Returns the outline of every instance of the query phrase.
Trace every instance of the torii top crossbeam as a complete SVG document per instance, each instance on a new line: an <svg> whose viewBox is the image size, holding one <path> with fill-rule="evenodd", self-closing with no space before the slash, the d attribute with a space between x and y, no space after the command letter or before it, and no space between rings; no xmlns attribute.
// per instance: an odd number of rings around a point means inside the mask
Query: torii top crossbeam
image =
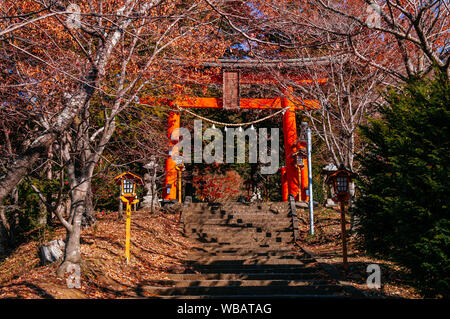
<svg viewBox="0 0 450 319"><path fill-rule="evenodd" d="M204 62L200 64L200 68L219 68L223 71L219 74L209 76L207 80L195 80L196 83L202 82L206 84L223 84L223 98L197 97L179 97L174 100L166 101L166 104L171 105L175 104L179 107L184 108L241 109L277 109L282 108L281 98L268 99L240 98L240 91L239 86L245 84L257 84L261 85L274 84L280 84L284 79L288 79L290 85L306 85L314 83L323 84L328 80L324 77L312 80L309 76L306 68L315 65L328 64L337 59L343 59L343 57L318 57L316 58L289 59L281 60L263 60L245 59L241 60L231 59L219 59L213 62ZM296 97L288 90L283 90L287 98L288 106L297 109L310 108L319 108L321 104L316 100L309 100ZM173 64L183 66L189 68L189 63L182 60L175 59L166 61ZM156 100L151 99L146 102L156 102Z"/></svg>

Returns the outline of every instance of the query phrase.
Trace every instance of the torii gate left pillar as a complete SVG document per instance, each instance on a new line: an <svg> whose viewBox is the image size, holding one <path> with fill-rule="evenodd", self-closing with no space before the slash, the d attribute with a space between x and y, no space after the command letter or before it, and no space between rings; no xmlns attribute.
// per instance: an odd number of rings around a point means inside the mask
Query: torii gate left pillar
<svg viewBox="0 0 450 319"><path fill-rule="evenodd" d="M172 133L177 133L176 129L180 128L180 113L178 112L170 111L168 121L168 130L167 135L169 139L169 153L166 159L165 172L166 170L165 181L165 186L163 190L163 199L168 200L176 200L177 194L177 176L176 163L171 156L177 146L179 138L178 134L174 134L172 137Z"/></svg>

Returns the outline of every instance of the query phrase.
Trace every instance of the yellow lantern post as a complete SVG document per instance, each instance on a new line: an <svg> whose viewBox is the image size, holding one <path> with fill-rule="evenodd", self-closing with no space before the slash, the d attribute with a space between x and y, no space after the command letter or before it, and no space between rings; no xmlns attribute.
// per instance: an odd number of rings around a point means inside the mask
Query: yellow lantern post
<svg viewBox="0 0 450 319"><path fill-rule="evenodd" d="M129 263L130 255L130 247L131 227L131 205L127 199L125 199L126 203L126 238L125 253L125 257L127 261L127 265Z"/></svg>
<svg viewBox="0 0 450 319"><path fill-rule="evenodd" d="M130 249L131 227L131 205L136 205L139 201L136 197L136 184L143 184L142 179L138 176L130 172L125 172L115 177L116 183L121 185L121 190L120 199L126 206L126 228L125 251L125 257L128 265L130 259Z"/></svg>
<svg viewBox="0 0 450 319"><path fill-rule="evenodd" d="M182 201L182 187L181 182L182 184L181 177L181 172L185 170L185 168L183 162L181 158L177 158L176 161L177 179L178 197L178 202L181 203Z"/></svg>

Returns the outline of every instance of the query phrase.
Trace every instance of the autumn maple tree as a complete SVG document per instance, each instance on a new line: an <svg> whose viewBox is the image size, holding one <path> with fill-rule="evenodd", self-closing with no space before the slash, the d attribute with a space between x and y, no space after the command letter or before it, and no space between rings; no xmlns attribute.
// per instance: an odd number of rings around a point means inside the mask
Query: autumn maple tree
<svg viewBox="0 0 450 319"><path fill-rule="evenodd" d="M142 95L156 92L159 88L172 85L165 79L168 74L175 74L174 66L166 58L181 54L194 62L206 52L214 55L221 46L216 44L209 35L213 29L214 17L210 16L201 2L154 1L87 1L78 3L78 15L61 4L30 1L24 1L17 5L12 1L4 1L2 24L2 62L6 69L5 84L2 88L3 101L2 118L8 119L12 123L1 122L24 132L13 142L21 147L11 148L0 182L0 201L4 200L24 176L51 152L60 167L60 180L67 179L70 188L69 195L71 206L69 217L65 219L62 214L63 203L59 200L54 211L67 230L65 258L58 272L62 275L69 266L80 262L80 233L83 216L89 216L90 186L95 167L115 131L117 116L139 102ZM20 127L20 120L26 121L32 127Z"/></svg>
<svg viewBox="0 0 450 319"><path fill-rule="evenodd" d="M233 170L227 171L223 174L214 173L212 170L202 171L202 175L197 171L198 172L193 174L193 185L195 188L200 200L210 202L219 202L236 201L239 196L243 194L243 180L237 172Z"/></svg>

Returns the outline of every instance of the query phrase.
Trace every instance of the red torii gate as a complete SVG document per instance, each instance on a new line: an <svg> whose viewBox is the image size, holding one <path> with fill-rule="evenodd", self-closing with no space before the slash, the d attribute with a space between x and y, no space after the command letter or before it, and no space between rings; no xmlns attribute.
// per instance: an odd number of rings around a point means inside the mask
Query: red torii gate
<svg viewBox="0 0 450 319"><path fill-rule="evenodd" d="M295 111L306 108L320 108L320 103L316 100L306 100L293 96L292 88L283 91L283 96L271 99L251 99L239 97L239 84L273 84L280 83L275 78L266 73L257 75L238 72L250 67L254 67L261 62L247 60L242 62L234 61L227 62L223 60L215 65L223 68L223 78L211 78L210 83L223 83L223 98L197 97L184 97L173 100L164 100L170 106L176 105L180 108L203 108L232 110L241 109L287 109L283 116L283 123L285 158L286 166L281 169L282 198L284 202L288 200L288 195L292 194L296 200L307 201L308 177L308 166L307 157L303 158L303 166L299 172L297 165L297 160L294 154L298 151L306 150L306 143L298 141ZM165 166L166 173L163 200L177 200L177 176L176 163L169 154ZM180 127L180 112L169 111L167 135L169 139L169 149L172 149L178 143L178 139L170 139L174 130ZM311 84L313 80L298 74L289 74L289 80L297 84ZM326 83L326 78L315 80L321 84ZM294 63L290 66L299 67L298 63Z"/></svg>

